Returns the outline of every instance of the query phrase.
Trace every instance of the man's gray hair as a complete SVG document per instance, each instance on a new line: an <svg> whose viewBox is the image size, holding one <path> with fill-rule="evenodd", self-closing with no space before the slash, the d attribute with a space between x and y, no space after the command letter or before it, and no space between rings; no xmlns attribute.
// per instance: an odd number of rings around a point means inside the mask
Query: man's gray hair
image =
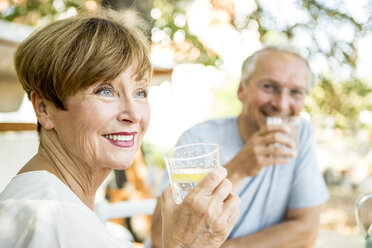
<svg viewBox="0 0 372 248"><path fill-rule="evenodd" d="M285 46L269 46L265 47L262 49L255 52L246 59L245 60L242 65L241 77L241 81L245 84L247 84L249 80L255 69L256 65L257 59L261 53L262 52L267 51L271 51L269 50L275 51L293 54L294 55L302 59L306 64L308 68L308 76L307 85L306 89L307 93L310 93L314 84L314 76L310 66L306 58L301 55L299 50L295 47L287 45Z"/></svg>

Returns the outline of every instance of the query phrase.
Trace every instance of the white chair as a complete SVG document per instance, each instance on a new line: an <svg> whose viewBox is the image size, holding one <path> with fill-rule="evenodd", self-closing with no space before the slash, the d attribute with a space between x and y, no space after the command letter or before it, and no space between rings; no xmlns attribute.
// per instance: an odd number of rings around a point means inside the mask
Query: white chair
<svg viewBox="0 0 372 248"><path fill-rule="evenodd" d="M150 199L130 200L114 203L110 203L104 200L97 203L95 207L95 211L98 216L102 221L104 223L111 219L118 218L125 218L138 215L152 215L154 211L156 205L156 201L155 197Z"/></svg>
<svg viewBox="0 0 372 248"><path fill-rule="evenodd" d="M95 207L95 211L97 215L106 226L109 232L116 238L130 241L134 241L134 237L129 230L117 224L108 222L108 220L116 218L126 218L139 215L152 215L154 211L156 205L156 201L155 197L150 199L130 200L115 203L111 203L105 200L102 200L96 203ZM149 239L146 239L144 245L146 248L149 247Z"/></svg>

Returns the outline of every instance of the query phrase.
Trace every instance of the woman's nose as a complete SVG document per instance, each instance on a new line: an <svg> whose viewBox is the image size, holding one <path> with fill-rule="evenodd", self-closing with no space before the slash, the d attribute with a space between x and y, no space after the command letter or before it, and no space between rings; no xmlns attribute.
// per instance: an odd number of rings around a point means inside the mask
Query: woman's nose
<svg viewBox="0 0 372 248"><path fill-rule="evenodd" d="M118 116L120 122L121 121L133 123L137 123L140 121L141 117L140 109L138 105L139 105L134 99L130 99L129 98L121 102L120 111L120 112Z"/></svg>

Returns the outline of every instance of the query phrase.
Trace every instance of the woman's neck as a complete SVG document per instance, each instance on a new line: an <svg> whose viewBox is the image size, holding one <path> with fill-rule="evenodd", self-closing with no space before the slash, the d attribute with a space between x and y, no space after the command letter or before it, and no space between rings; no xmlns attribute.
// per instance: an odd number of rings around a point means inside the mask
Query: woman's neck
<svg viewBox="0 0 372 248"><path fill-rule="evenodd" d="M23 167L19 173L38 170L45 170L53 174L72 190L80 199L83 203L93 210L96 191L106 177L110 173L111 169L107 168L101 168L97 165L93 165L87 164L77 158L71 157L61 144L57 135L54 130L41 130L39 150L37 154Z"/></svg>

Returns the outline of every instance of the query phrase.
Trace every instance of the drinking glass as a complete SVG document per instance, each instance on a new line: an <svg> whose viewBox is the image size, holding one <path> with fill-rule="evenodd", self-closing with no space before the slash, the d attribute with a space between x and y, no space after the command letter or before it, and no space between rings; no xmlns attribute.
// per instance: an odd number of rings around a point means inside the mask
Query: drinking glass
<svg viewBox="0 0 372 248"><path fill-rule="evenodd" d="M220 166L218 149L218 145L213 143L194 143L187 145L176 147L166 152L164 156L171 184L174 199L177 204L181 203L189 191L193 189L210 171Z"/></svg>
<svg viewBox="0 0 372 248"><path fill-rule="evenodd" d="M297 147L299 140L299 133L301 120L299 116L288 116L283 118L281 117L267 117L266 122L267 125L282 125L282 124L288 127L289 127L290 131L288 134L291 139L295 142L296 146Z"/></svg>

